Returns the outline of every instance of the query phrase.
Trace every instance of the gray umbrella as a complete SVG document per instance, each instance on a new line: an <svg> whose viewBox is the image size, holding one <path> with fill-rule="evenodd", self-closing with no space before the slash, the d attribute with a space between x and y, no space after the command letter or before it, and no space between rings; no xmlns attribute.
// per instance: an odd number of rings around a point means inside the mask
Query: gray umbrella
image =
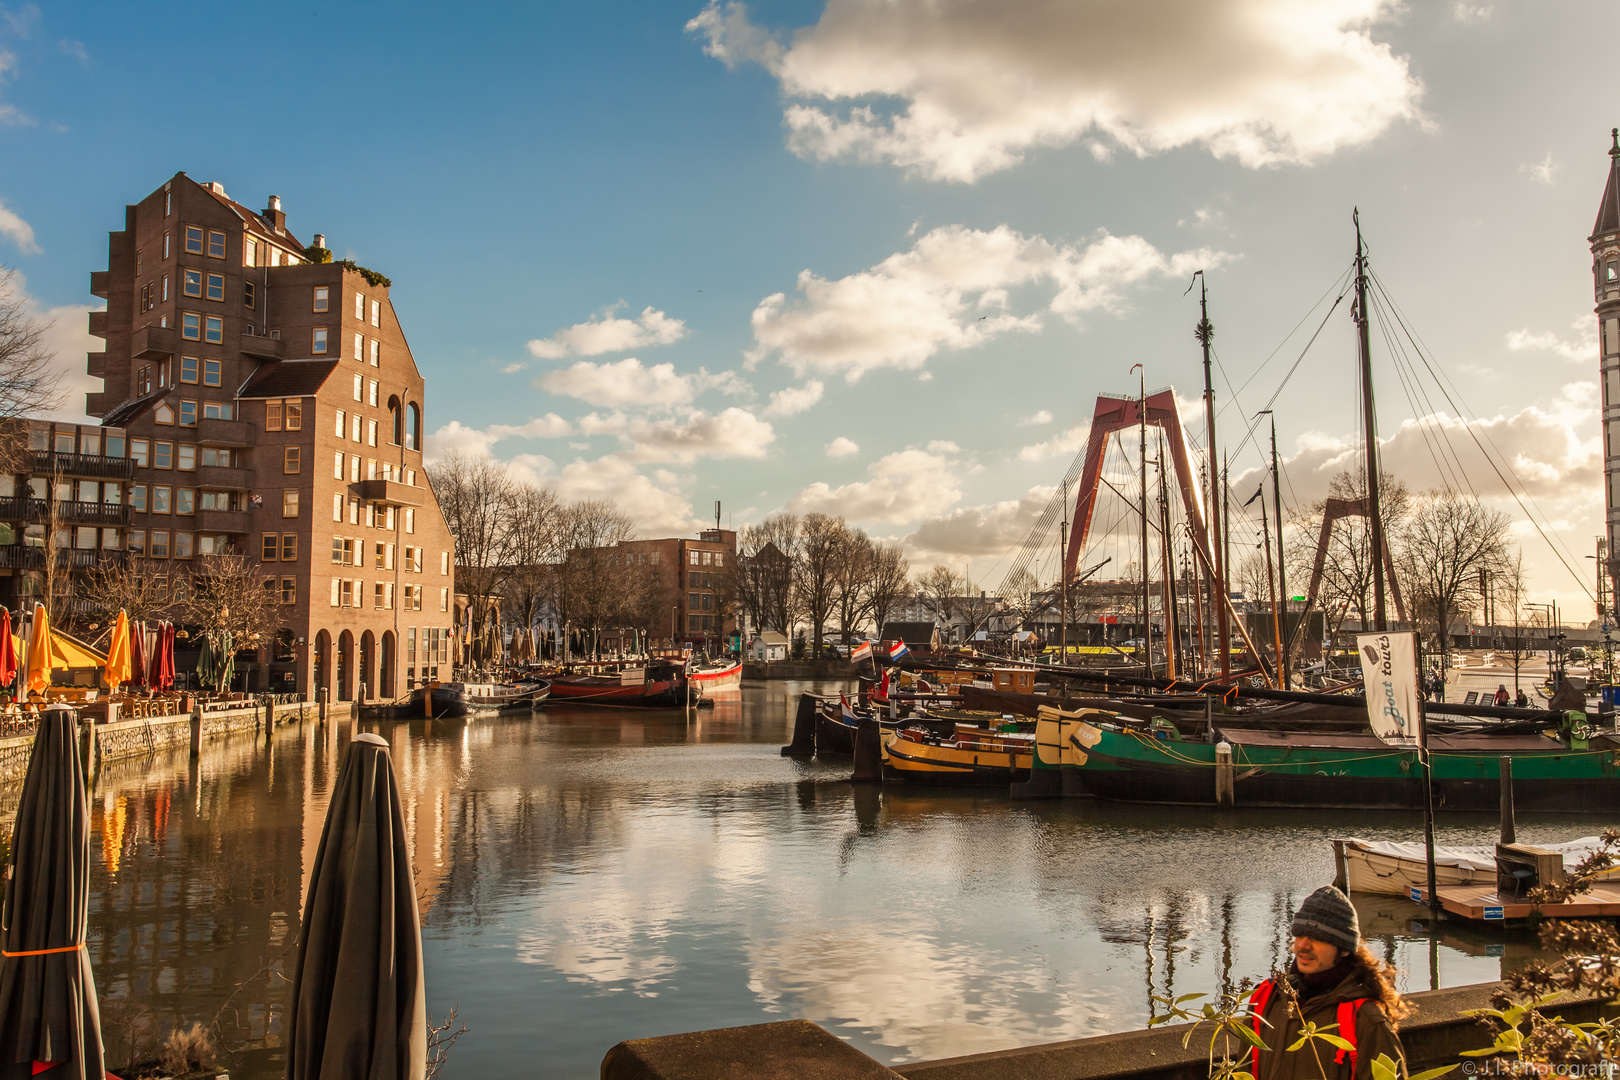
<svg viewBox="0 0 1620 1080"><path fill-rule="evenodd" d="M427 1026L417 902L400 801L386 741L373 733L355 735L336 783L313 868L303 915L302 934L286 1015L287 1076L290 1080L347 1077L375 1080L423 1080L426 1067Z"/></svg>
<svg viewBox="0 0 1620 1080"><path fill-rule="evenodd" d="M88 909L88 810L77 745L77 723L72 709L47 708L37 729L13 833L10 872L0 924L0 1078L30 1076L34 1062L63 1062L67 1067L50 1075L102 1079L105 1070L96 993L89 958L84 946Z"/></svg>

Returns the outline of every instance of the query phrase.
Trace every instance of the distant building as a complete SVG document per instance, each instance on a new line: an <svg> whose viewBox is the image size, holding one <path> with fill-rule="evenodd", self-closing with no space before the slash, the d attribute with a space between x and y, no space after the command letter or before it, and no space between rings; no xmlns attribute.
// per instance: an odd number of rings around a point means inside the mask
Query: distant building
<svg viewBox="0 0 1620 1080"><path fill-rule="evenodd" d="M880 639L886 641L903 641L910 650L936 650L940 643L940 634L934 622L930 621L894 621L890 620L881 628Z"/></svg>
<svg viewBox="0 0 1620 1080"><path fill-rule="evenodd" d="M788 657L789 642L786 636L776 631L767 630L762 632L749 643L746 657L753 662L771 662L784 660Z"/></svg>
<svg viewBox="0 0 1620 1080"><path fill-rule="evenodd" d="M616 546L623 556L652 569L671 599L668 612L660 612L651 630L652 639L677 649L685 645L721 644L736 628L735 619L726 611L724 580L736 557L736 531L713 529L701 532L696 539L672 538L625 541Z"/></svg>

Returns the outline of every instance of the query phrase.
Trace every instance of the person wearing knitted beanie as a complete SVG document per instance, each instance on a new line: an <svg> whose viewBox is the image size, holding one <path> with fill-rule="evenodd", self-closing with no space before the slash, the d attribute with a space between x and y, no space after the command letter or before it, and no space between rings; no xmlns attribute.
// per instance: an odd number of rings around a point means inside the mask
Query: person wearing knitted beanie
<svg viewBox="0 0 1620 1080"><path fill-rule="evenodd" d="M1298 907L1290 926L1292 963L1288 972L1262 984L1251 999L1251 1007L1260 1018L1258 1033L1269 1049L1255 1052L1251 1065L1257 1080L1372 1080L1371 1062L1382 1054L1391 1060L1399 1077L1406 1077L1406 1065L1396 1026L1409 1009L1394 986L1392 970L1373 956L1361 940L1358 914L1347 896L1336 888L1327 885L1310 894ZM1316 1041L1290 1052L1287 1048L1299 1041L1307 1023L1336 1034L1343 1023L1343 1036L1356 1046L1352 1054Z"/></svg>

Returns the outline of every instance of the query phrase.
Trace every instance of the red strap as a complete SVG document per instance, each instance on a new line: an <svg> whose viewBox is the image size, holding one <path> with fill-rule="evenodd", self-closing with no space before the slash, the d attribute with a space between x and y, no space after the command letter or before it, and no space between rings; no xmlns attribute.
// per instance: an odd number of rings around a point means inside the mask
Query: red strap
<svg viewBox="0 0 1620 1080"><path fill-rule="evenodd" d="M1256 1038L1261 1038L1262 1014L1274 989L1273 980L1266 979L1259 984L1249 999ZM1252 1071L1257 1078L1259 1074L1259 1049L1256 1047L1251 1049L1251 1061Z"/></svg>
<svg viewBox="0 0 1620 1080"><path fill-rule="evenodd" d="M1338 1027L1338 1035L1351 1044L1351 1049L1340 1049L1335 1057L1335 1063L1344 1063L1347 1054L1353 1076L1357 1059L1356 1044L1356 1019L1360 1006L1367 1000L1363 998L1340 1003L1337 1013Z"/></svg>

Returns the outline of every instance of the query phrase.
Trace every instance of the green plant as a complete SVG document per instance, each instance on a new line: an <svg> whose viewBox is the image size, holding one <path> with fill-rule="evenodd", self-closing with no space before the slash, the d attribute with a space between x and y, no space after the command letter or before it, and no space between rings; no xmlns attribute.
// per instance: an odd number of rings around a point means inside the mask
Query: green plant
<svg viewBox="0 0 1620 1080"><path fill-rule="evenodd" d="M339 260L334 263L346 269L360 274L374 287L391 287L391 279L380 273L359 265L352 260Z"/></svg>
<svg viewBox="0 0 1620 1080"><path fill-rule="evenodd" d="M327 248L311 245L305 249L304 255L309 262L317 264L328 264L332 262L331 251Z"/></svg>

